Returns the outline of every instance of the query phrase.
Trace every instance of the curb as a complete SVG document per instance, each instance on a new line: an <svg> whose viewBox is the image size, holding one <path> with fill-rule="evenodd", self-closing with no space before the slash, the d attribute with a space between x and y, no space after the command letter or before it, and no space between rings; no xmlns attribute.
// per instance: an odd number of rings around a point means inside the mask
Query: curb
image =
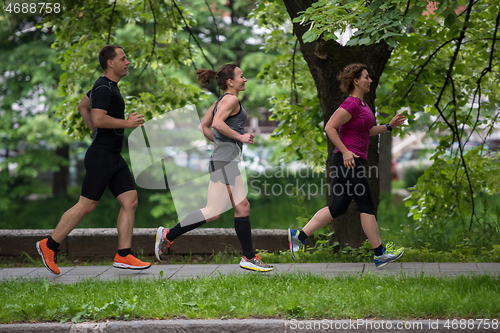
<svg viewBox="0 0 500 333"><path fill-rule="evenodd" d="M493 332L490 320L490 327L486 328L485 323L477 320L473 322L463 319L466 328L461 328L460 319L448 320L427 319L423 320L372 320L368 319L348 320L308 320L258 319L233 319L225 320L215 319L213 320L158 320L71 324L51 323L29 324L0 324L0 332L11 333L23 332L52 333L129 333L133 332L150 333L170 332L215 333L235 332L242 333L250 332L267 333L314 332L344 332L348 333L389 332L410 332L414 333L433 332L437 333L444 332L450 333L455 332Z"/></svg>

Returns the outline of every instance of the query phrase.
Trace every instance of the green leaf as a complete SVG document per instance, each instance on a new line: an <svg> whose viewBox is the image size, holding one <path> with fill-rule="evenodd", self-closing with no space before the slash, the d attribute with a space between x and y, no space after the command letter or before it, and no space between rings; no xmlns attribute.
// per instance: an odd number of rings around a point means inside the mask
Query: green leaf
<svg viewBox="0 0 500 333"><path fill-rule="evenodd" d="M361 39L360 39L358 43L360 45L364 45L370 43L370 39L371 41L370 37L366 37Z"/></svg>
<svg viewBox="0 0 500 333"><path fill-rule="evenodd" d="M387 38L385 41L388 45L394 48L395 48L399 45L398 44L393 38Z"/></svg>
<svg viewBox="0 0 500 333"><path fill-rule="evenodd" d="M357 38L352 38L346 43L346 47L347 46L357 45L359 41L359 37L355 37Z"/></svg>
<svg viewBox="0 0 500 333"><path fill-rule="evenodd" d="M449 28L452 28L455 23L456 19L456 15L454 12L447 15L445 21L445 26Z"/></svg>
<svg viewBox="0 0 500 333"><path fill-rule="evenodd" d="M312 42L316 40L318 36L317 36L315 32L310 30L305 33L304 34L302 37L303 41L306 43Z"/></svg>

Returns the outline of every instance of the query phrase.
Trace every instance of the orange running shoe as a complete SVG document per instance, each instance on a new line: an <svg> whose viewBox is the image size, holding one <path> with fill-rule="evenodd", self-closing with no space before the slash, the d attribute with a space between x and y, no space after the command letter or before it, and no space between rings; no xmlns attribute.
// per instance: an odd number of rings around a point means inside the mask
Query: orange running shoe
<svg viewBox="0 0 500 333"><path fill-rule="evenodd" d="M56 252L48 248L47 245L48 238L46 238L36 243L36 247L38 252L42 258L44 264L48 270L52 273L56 275L60 275L60 271L57 265L57 252L59 252L59 248Z"/></svg>
<svg viewBox="0 0 500 333"><path fill-rule="evenodd" d="M113 266L117 268L125 269L129 269L140 270L149 268L152 264L148 262L144 262L138 259L132 254L130 254L125 257L123 257L118 254L116 254L114 260Z"/></svg>

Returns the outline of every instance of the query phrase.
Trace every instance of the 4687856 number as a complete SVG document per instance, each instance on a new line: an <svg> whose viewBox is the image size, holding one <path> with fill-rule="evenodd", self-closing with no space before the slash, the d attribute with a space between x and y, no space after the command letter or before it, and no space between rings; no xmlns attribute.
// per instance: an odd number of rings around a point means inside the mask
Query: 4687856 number
<svg viewBox="0 0 500 333"><path fill-rule="evenodd" d="M11 13L17 14L22 13L26 14L29 13L41 13L45 12L45 13L49 14L53 12L58 14L62 9L60 3L48 3L40 2L36 3L34 2L32 3L9 3L5 9L6 12Z"/></svg>

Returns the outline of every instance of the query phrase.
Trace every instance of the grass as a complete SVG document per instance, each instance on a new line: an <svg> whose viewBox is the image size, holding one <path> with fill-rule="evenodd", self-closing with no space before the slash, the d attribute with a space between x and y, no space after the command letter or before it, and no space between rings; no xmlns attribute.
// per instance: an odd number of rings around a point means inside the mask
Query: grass
<svg viewBox="0 0 500 333"><path fill-rule="evenodd" d="M490 276L460 276L451 278L403 275L382 277L371 274L328 277L305 274L279 274L273 275L257 274L231 275L181 280L152 279L146 280L84 281L68 285L50 283L46 280L0 281L0 322L5 323L19 322L104 320L155 319L188 318L192 319L229 318L286 318L309 319L332 318L338 319L349 318L411 319L418 318L500 318L500 286L498 278Z"/></svg>

